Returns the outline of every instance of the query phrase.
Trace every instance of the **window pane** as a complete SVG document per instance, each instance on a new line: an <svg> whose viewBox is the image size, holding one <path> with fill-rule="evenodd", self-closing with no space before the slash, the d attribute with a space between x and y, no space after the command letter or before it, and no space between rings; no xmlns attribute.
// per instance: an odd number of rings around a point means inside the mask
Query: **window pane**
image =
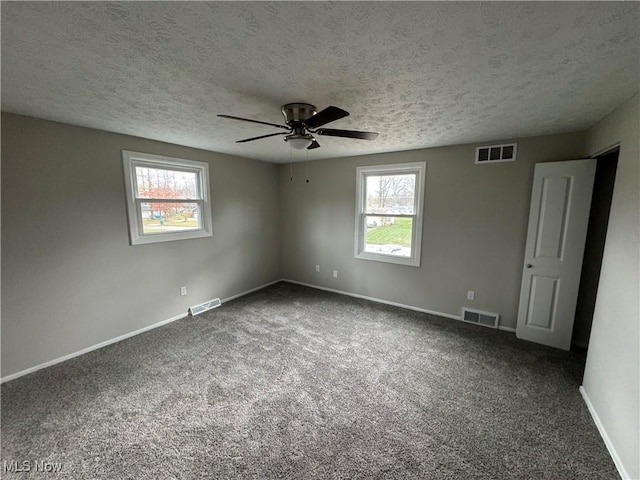
<svg viewBox="0 0 640 480"><path fill-rule="evenodd" d="M413 226L413 218L408 218L389 216L383 217L366 217L365 226L365 252L385 254L403 257L411 257L411 246Z"/></svg>
<svg viewBox="0 0 640 480"><path fill-rule="evenodd" d="M414 215L416 174L411 174L385 175L367 175L366 180L365 203L365 213L388 213L406 215Z"/></svg>
<svg viewBox="0 0 640 480"><path fill-rule="evenodd" d="M179 199L194 199L199 198L198 185L198 174L195 172L135 166L137 193L138 198Z"/></svg>
<svg viewBox="0 0 640 480"><path fill-rule="evenodd" d="M174 232L194 230L202 228L201 223L201 210L198 203L184 202L151 202L140 204L142 222L143 226L143 234L148 234Z"/></svg>

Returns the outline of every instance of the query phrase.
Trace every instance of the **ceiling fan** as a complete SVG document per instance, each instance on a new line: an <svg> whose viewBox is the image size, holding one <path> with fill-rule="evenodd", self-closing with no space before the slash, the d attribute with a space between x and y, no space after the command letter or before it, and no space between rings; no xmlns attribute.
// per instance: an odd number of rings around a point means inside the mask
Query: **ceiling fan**
<svg viewBox="0 0 640 480"><path fill-rule="evenodd" d="M320 147L313 135L341 137L359 139L372 140L377 137L379 133L361 131L319 128L324 125L350 115L346 111L334 106L330 106L316 113L316 107L310 104L302 103L289 103L280 108L286 124L282 125L228 115L218 115L219 117L267 125L286 130L287 131L263 135L236 141L236 143L243 143L279 135L284 135L284 141L290 143L295 149L314 149Z"/></svg>

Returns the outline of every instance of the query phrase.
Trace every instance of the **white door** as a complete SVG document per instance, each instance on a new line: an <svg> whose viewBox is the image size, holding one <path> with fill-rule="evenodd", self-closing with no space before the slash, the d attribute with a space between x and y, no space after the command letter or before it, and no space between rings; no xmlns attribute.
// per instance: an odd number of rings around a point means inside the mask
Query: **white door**
<svg viewBox="0 0 640 480"><path fill-rule="evenodd" d="M516 334L519 338L566 350L570 347L577 298L596 167L596 159L536 164L529 220Z"/></svg>

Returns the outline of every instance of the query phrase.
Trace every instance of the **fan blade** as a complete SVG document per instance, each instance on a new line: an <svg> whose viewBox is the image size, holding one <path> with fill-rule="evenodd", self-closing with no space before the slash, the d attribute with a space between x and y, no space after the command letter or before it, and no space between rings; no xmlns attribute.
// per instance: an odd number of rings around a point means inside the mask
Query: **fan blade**
<svg viewBox="0 0 640 480"><path fill-rule="evenodd" d="M245 139L236 141L235 143L243 143L261 139L270 137L278 135L284 135L290 132L276 132L278 133L274 133L255 137Z"/></svg>
<svg viewBox="0 0 640 480"><path fill-rule="evenodd" d="M272 123L260 121L244 118L228 115L217 114L218 117L231 119L249 122L266 125L284 129L289 130L289 127Z"/></svg>
<svg viewBox="0 0 640 480"><path fill-rule="evenodd" d="M314 139L310 145L310 146L306 148L309 150L313 149L321 147L320 146L320 144Z"/></svg>
<svg viewBox="0 0 640 480"><path fill-rule="evenodd" d="M311 128L315 128L337 120L341 118L345 117L350 114L346 111L334 106L330 106L317 113L303 122L307 127Z"/></svg>
<svg viewBox="0 0 640 480"><path fill-rule="evenodd" d="M359 139L371 140L375 139L378 135L378 133L372 132L355 131L351 130L327 129L318 129L315 133L319 135L350 138Z"/></svg>

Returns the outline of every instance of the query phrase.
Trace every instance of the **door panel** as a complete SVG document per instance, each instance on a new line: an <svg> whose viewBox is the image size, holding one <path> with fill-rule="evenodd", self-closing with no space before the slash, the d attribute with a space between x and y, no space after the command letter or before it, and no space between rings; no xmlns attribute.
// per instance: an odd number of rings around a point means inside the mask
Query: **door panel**
<svg viewBox="0 0 640 480"><path fill-rule="evenodd" d="M531 286L529 298L536 298L537 302L529 302L529 310L526 318L527 326L545 329L549 331L553 331L553 325L555 317L556 303L557 296L560 279L536 275L532 275Z"/></svg>
<svg viewBox="0 0 640 480"><path fill-rule="evenodd" d="M538 258L543 257L555 259L561 259L565 241L566 225L568 218L569 199L571 194L571 189L572 179L569 177L553 177L545 176L542 181L542 187L539 217L540 218L534 258Z"/></svg>
<svg viewBox="0 0 640 480"><path fill-rule="evenodd" d="M578 290L596 166L596 159L537 164L535 169L526 248L516 334L519 338L567 350L570 346Z"/></svg>

